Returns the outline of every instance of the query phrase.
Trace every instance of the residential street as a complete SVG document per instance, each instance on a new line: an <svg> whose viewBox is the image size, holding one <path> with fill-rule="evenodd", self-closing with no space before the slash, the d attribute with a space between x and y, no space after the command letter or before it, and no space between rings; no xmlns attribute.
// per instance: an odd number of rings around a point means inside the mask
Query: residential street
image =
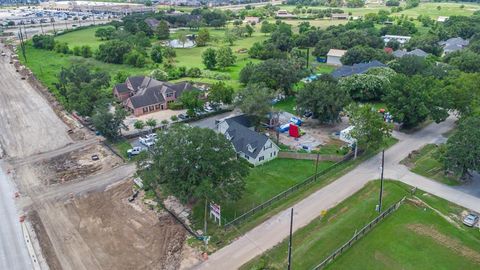
<svg viewBox="0 0 480 270"><path fill-rule="evenodd" d="M23 239L23 236L19 220L19 215L16 210L13 198L14 198L14 187L0 167L0 193L1 191L0 200L0 269L21 270L32 269L32 266L26 246Z"/></svg>
<svg viewBox="0 0 480 270"><path fill-rule="evenodd" d="M451 117L438 125L434 123L419 131L410 135L395 132L394 136L400 140L397 144L385 151L385 178L397 179L470 209L480 212L480 198L474 197L453 188L429 180L409 172L407 168L398 163L412 151L417 149L426 144L437 140L442 137L442 134L453 128L455 119ZM288 236L290 219L290 209L281 212L250 231L229 245L212 254L206 262L198 266L198 269L237 269L242 265L280 242ZM306 225L319 216L323 210L328 210L358 191L368 182L380 178L381 153L366 161L350 172L294 205L294 231Z"/></svg>

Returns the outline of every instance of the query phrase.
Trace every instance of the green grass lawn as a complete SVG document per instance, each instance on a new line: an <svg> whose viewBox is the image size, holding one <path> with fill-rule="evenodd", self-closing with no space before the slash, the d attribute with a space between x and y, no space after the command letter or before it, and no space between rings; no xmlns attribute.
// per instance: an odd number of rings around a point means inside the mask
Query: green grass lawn
<svg viewBox="0 0 480 270"><path fill-rule="evenodd" d="M127 72L127 74L134 75L148 74L151 69L147 68L136 68L131 66L125 65L110 64L95 60L94 58L85 58L77 56L60 54L53 51L43 50L34 48L29 44L27 44L26 49L27 61L26 65L31 69L37 78L53 91L55 91L54 84L58 82L58 75L62 68L67 68L73 64L71 63L83 63L95 69L109 72L112 77L118 72L121 71ZM24 57L20 57L20 60L25 63Z"/></svg>
<svg viewBox="0 0 480 270"><path fill-rule="evenodd" d="M154 68L149 66L142 68L137 68L127 65L108 64L91 58L87 59L78 56L58 54L52 51L37 49L30 45L27 45L27 65L42 82L55 92L54 85L57 81L57 77L62 67L67 68L73 63L84 63L97 69L109 72L112 77L119 71L123 71L130 75L146 75ZM269 37L260 33L257 26L257 31L250 37L242 39L236 40L231 47L237 58L235 65L222 70L216 70L213 72L225 73L230 76L230 80L224 81L235 89L239 89L242 86L238 80L241 69L249 62L257 63L261 61L249 58L248 53L239 53L238 49L249 49L254 42L263 41ZM197 47L189 49L175 49L177 56L175 60L177 66L184 66L188 68L197 67L203 70L204 66L202 62L202 52L209 47L218 48L226 45L222 39L225 32L225 29L209 29L214 40L205 47ZM95 50L102 42L94 36L97 26L67 33L56 37L56 40L68 43L71 50L74 46L89 45ZM189 80L212 83L216 82L219 80L204 78L182 78L176 81ZM171 35L173 39L181 33L187 34L196 33L193 31L183 30ZM152 39L154 45L160 42Z"/></svg>
<svg viewBox="0 0 480 270"><path fill-rule="evenodd" d="M443 163L440 159L439 146L433 144L429 144L418 150L418 153L414 154L409 158L408 156L403 162L404 163L411 168L411 171L418 174L451 186L460 184L457 177L453 176L448 176L444 174L444 167Z"/></svg>
<svg viewBox="0 0 480 270"><path fill-rule="evenodd" d="M326 269L477 269L480 265L480 233L475 230L453 225L429 208L420 207L407 201L398 210L379 224L363 238L356 243L348 250L329 265ZM311 269L353 236L355 232L376 217L375 207L378 202L379 181L375 181L368 184L361 190L326 213L325 217L316 219L293 235L293 269ZM288 241L286 240L280 244L242 267L242 269L285 269L287 262L287 249ZM408 187L396 181L386 181L384 187L384 209L405 196L410 196ZM421 199L426 201L445 215L459 215L462 210L441 199L428 195L419 195ZM436 199L436 204L431 203L432 198ZM452 210L456 212L442 212ZM420 191L416 194L425 194Z"/></svg>
<svg viewBox="0 0 480 270"><path fill-rule="evenodd" d="M239 201L225 204L221 204L222 208L222 216L228 221L242 214L248 210L262 203L292 186L301 182L315 173L315 161L307 160L299 160L278 158L263 165L250 169L250 173L246 179L246 189L243 196ZM319 162L319 172L332 165L333 162ZM203 210L202 205L196 209L198 220L203 220Z"/></svg>
<svg viewBox="0 0 480 270"><path fill-rule="evenodd" d="M56 40L62 42L67 42L71 50L75 46L79 46L86 45L90 46L94 50L96 50L100 44L104 42L99 39L95 37L95 31L99 28L104 28L109 26L98 26L94 27L90 27L83 29L71 32L55 37Z"/></svg>
<svg viewBox="0 0 480 270"><path fill-rule="evenodd" d="M431 16L434 20L439 16L450 16L461 15L468 16L473 14L473 12L480 9L480 5L473 3L426 3L422 2L419 6L414 8L405 10L401 12L392 14L395 16L399 16L403 14L415 18L419 15L426 15ZM391 8L384 5L369 4L364 7L360 8L353 8L339 7L346 13L350 13L354 16L363 16L369 13L378 13L379 10L385 10L390 11ZM295 9L295 5L281 5L280 8L292 11ZM329 7L306 7L312 9L326 9ZM441 8L439 11L436 6L440 6ZM340 20L332 20L333 22L338 21L343 22ZM461 8L461 5L464 5L464 8ZM403 8L405 6L402 2Z"/></svg>
<svg viewBox="0 0 480 270"><path fill-rule="evenodd" d="M111 145L117 152L119 154L126 159L128 159L127 150L131 149L132 147L128 140L124 139L121 140L113 143L111 143Z"/></svg>
<svg viewBox="0 0 480 270"><path fill-rule="evenodd" d="M288 97L274 104L273 107L278 110L288 112L294 115L297 115L297 113L295 109L294 109L296 105L295 97L293 96L289 97Z"/></svg>

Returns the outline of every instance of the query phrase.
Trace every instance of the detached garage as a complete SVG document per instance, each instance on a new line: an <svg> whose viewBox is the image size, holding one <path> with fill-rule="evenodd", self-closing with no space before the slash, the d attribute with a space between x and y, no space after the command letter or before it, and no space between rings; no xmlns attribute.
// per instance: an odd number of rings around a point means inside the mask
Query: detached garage
<svg viewBox="0 0 480 270"><path fill-rule="evenodd" d="M343 55L347 52L346 50L332 49L331 48L327 54L327 64L339 66L343 65L342 64L340 60Z"/></svg>

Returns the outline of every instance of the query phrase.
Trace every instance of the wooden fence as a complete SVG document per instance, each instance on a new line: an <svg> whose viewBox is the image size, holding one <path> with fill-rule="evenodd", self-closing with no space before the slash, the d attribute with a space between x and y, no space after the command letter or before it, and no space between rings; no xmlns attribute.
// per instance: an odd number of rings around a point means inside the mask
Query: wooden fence
<svg viewBox="0 0 480 270"><path fill-rule="evenodd" d="M402 199L393 205L383 212L373 220L361 229L360 231L356 232L354 236L339 248L336 250L318 265L313 268L315 270L323 269L327 265L353 245L354 243L365 235L377 224L392 213L396 211L404 201L406 197L403 197Z"/></svg>

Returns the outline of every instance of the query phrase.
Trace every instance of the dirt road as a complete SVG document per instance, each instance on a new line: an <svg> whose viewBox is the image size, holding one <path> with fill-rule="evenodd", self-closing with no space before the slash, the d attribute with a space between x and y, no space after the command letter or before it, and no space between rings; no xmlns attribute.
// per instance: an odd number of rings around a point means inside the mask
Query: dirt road
<svg viewBox="0 0 480 270"><path fill-rule="evenodd" d="M22 80L9 61L8 56L0 57L0 108L4 108L0 112L0 144L3 148L5 154L11 157L25 157L31 155L56 149L72 142L66 131L68 130L67 126L59 119L43 97L32 88L26 81ZM0 50L5 51L5 47L0 44Z"/></svg>

